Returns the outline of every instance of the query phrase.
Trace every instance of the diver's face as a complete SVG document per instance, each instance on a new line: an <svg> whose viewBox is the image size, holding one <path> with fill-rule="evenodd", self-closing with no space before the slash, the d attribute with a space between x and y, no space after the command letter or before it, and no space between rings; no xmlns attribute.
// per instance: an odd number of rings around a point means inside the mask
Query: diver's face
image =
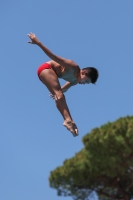
<svg viewBox="0 0 133 200"><path fill-rule="evenodd" d="M80 84L87 84L91 83L91 79L87 76L86 75L87 71L85 70L81 70L80 76L78 82Z"/></svg>

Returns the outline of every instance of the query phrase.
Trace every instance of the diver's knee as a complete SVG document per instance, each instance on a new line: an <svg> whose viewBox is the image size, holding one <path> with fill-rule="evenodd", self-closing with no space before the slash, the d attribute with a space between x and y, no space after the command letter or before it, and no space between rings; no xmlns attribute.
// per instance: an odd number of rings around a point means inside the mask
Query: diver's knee
<svg viewBox="0 0 133 200"><path fill-rule="evenodd" d="M62 91L60 90L61 91L57 91L54 95L55 100L58 100L64 98L64 95Z"/></svg>

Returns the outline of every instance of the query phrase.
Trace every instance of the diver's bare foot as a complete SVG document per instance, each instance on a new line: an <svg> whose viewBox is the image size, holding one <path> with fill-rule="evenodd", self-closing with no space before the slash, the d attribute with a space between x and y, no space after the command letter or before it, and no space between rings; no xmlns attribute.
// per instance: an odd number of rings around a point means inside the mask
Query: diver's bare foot
<svg viewBox="0 0 133 200"><path fill-rule="evenodd" d="M78 136L78 129L76 125L73 121L69 121L65 120L63 124L73 135L74 137L77 136Z"/></svg>

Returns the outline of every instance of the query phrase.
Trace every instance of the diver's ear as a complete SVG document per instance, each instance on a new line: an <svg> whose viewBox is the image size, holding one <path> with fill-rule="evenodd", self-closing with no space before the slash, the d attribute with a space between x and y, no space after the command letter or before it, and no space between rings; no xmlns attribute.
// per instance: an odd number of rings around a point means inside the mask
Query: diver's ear
<svg viewBox="0 0 133 200"><path fill-rule="evenodd" d="M82 70L81 74L82 72L82 75L84 75L88 72L86 70Z"/></svg>

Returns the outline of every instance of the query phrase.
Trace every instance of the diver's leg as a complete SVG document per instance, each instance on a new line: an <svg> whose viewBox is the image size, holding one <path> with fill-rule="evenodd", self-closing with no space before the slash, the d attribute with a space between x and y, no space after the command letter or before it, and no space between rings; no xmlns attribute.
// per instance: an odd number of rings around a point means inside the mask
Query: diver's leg
<svg viewBox="0 0 133 200"><path fill-rule="evenodd" d="M64 95L61 89L60 82L59 84L58 78L54 71L51 69L45 69L40 73L39 77L41 80L46 86L49 90L54 96L56 104L56 105L58 109L62 115L64 119L64 123L63 124L69 131L73 133L74 136L78 135L78 130L75 123L74 123L69 111Z"/></svg>

